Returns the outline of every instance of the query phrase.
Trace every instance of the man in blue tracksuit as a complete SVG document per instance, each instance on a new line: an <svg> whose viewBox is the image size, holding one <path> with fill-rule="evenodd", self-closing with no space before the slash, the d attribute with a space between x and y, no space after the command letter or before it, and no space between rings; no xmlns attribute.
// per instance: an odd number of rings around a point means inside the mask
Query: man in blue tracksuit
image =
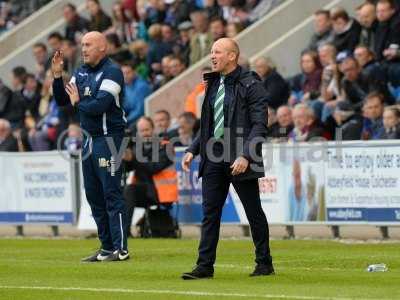
<svg viewBox="0 0 400 300"><path fill-rule="evenodd" d="M97 225L99 238L101 242L101 248L94 254L81 260L85 262L110 261L119 261L129 259L129 254L127 248L127 236L125 231L126 207L122 196L121 183L121 169L116 167L116 163L120 160L109 145L114 143L117 154L120 149L126 125L126 121L122 107L124 80L121 69L106 56L106 39L100 32L89 32L82 38L82 52L84 64L75 71L69 83L64 87L62 78L63 66L63 54L58 50L52 60L52 70L54 78L53 85L54 96L58 105L63 106L71 104L76 107L79 113L81 126L91 137L85 137L82 155L83 174L86 196L91 207L92 213Z"/></svg>

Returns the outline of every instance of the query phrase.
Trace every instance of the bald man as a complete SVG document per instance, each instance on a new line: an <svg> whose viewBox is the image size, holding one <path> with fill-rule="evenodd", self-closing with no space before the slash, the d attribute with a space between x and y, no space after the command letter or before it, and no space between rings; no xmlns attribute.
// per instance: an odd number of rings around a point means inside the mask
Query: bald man
<svg viewBox="0 0 400 300"><path fill-rule="evenodd" d="M251 276L270 275L274 273L269 246L269 232L267 220L261 206L259 193L258 178L264 176L263 164L261 154L261 144L265 140L267 129L266 110L266 92L260 79L256 73L244 70L238 64L238 59L240 54L238 45L232 39L222 38L213 44L211 52L212 72L204 75L207 87L201 115L201 129L199 134L188 149L182 161L182 168L187 172L194 157L199 154L201 159L198 177L202 177L203 215L198 260L195 268L190 272L182 274L184 280L208 278L213 277L222 210L228 193L230 184L232 183L242 203L249 222L255 247L256 260L256 267Z"/></svg>
<svg viewBox="0 0 400 300"><path fill-rule="evenodd" d="M101 245L100 249L88 257L84 258L82 262L120 261L128 259L129 255L127 248L127 238L125 230L126 208L122 195L121 184L121 170L118 166L120 157L114 151L120 149L126 125L126 121L121 104L124 94L124 79L120 67L114 64L106 55L106 40L103 34L96 32L88 32L82 39L82 54L84 64L76 70L65 88L62 77L63 71L63 55L62 51L57 51L52 60L52 72L54 77L53 88L55 100L59 106L73 105L78 110L81 127L90 135L84 137L84 144L82 152L83 159L82 164L85 192L95 220ZM108 146L114 144L115 148Z"/></svg>

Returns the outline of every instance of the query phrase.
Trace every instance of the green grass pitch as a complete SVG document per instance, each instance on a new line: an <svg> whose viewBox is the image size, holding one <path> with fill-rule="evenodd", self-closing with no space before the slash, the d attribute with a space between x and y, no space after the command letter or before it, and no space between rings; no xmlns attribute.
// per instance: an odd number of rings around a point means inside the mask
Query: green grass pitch
<svg viewBox="0 0 400 300"><path fill-rule="evenodd" d="M84 264L80 263L80 258L91 253L98 245L96 240L56 240L22 239L0 239L0 300L13 299L17 300L30 299L50 300L73 299L144 299L148 300L153 299L267 299L334 300L361 299L400 299L400 243L348 244L332 241L291 240L271 242L276 272L276 276L253 278L247 277L253 267L253 247L250 240L221 240L219 246L214 280L184 281L180 279L180 274L191 269L195 261L198 241L189 239L175 240L151 239L147 240L139 239L130 240L131 259L127 262ZM365 271L366 265L381 262L388 264L389 271L384 273L369 273Z"/></svg>

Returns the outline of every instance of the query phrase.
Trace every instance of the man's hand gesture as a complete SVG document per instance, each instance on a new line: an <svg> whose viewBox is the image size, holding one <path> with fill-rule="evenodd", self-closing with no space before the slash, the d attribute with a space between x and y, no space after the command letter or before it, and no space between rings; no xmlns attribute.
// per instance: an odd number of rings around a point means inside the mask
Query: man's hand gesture
<svg viewBox="0 0 400 300"><path fill-rule="evenodd" d="M62 52L63 51L56 51L52 59L51 70L53 74L54 78L60 78L62 75L64 67L64 56Z"/></svg>
<svg viewBox="0 0 400 300"><path fill-rule="evenodd" d="M184 156L182 160L182 168L185 172L189 172L190 170L190 165L194 157L193 153L187 152Z"/></svg>

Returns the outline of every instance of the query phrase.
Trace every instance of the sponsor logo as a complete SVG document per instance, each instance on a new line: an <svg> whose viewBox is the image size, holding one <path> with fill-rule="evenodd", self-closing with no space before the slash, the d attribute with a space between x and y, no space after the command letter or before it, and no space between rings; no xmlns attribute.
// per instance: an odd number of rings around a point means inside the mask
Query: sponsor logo
<svg viewBox="0 0 400 300"><path fill-rule="evenodd" d="M85 87L84 94L84 96L91 96L91 92L89 87Z"/></svg>
<svg viewBox="0 0 400 300"><path fill-rule="evenodd" d="M105 158L100 158L98 159L99 163L99 167L102 168L106 168L110 167L110 160L106 160Z"/></svg>

